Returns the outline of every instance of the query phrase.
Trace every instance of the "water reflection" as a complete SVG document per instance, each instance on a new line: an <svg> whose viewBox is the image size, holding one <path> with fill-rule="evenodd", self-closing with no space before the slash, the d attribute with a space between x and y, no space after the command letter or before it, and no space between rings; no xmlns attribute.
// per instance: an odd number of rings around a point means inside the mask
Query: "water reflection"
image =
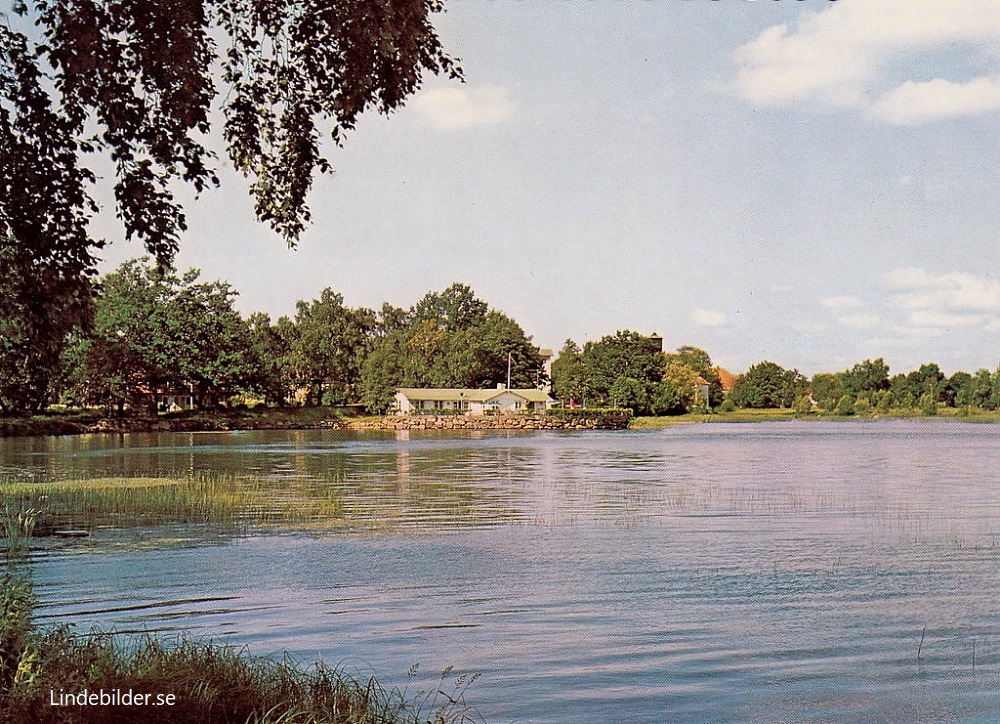
<svg viewBox="0 0 1000 724"><path fill-rule="evenodd" d="M970 540L998 532L1000 499L992 483L999 457L990 432L983 426L911 423L845 426L695 426L662 432L501 434L464 433L297 431L225 433L174 433L0 440L4 476L33 480L221 474L327 487L343 497L350 527L363 530L416 530L425 532L526 523L555 525L612 520L623 523L670 519L673 525L793 533L821 525L832 533L888 537L952 536L956 540ZM943 443L950 448L948 456L940 455Z"/></svg>

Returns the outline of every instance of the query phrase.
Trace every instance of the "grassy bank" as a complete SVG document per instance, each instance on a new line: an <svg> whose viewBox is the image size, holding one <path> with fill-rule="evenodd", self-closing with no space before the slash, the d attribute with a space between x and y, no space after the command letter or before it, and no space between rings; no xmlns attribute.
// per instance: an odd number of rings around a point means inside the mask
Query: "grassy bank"
<svg viewBox="0 0 1000 724"><path fill-rule="evenodd" d="M33 530L33 512L4 515L3 559L0 574L0 721L45 724L131 722L194 724L287 724L312 722L389 724L399 722L469 722L474 720L463 696L472 679L460 677L449 695L439 687L427 694L383 688L374 677L357 678L321 663L305 668L291 661L253 657L229 647L185 639L165 643L151 638L123 639L107 634L76 635L66 628L42 629L33 625L32 616L35 602L27 559L27 541ZM74 702L81 693L91 698L85 707Z"/></svg>
<svg viewBox="0 0 1000 724"><path fill-rule="evenodd" d="M345 517L342 499L332 486L285 480L278 481L222 475L199 474L182 478L106 478L51 482L29 482L0 478L0 496L7 510L33 510L36 521L36 534L47 535L62 529L94 530L101 527L127 528L168 524L210 524L229 531L272 525L328 526L337 524Z"/></svg>
<svg viewBox="0 0 1000 724"><path fill-rule="evenodd" d="M639 417L632 419L630 429L658 429L676 425L700 422L717 423L735 423L798 420L844 420L889 419L946 419L967 422L992 423L1000 423L1000 411L989 411L972 408L950 408L942 407L933 415L927 415L917 410L902 408L895 408L886 413L880 413L864 416L845 416L823 412L797 413L790 409L741 409L729 412L721 412L709 414L691 414L663 417Z"/></svg>
<svg viewBox="0 0 1000 724"><path fill-rule="evenodd" d="M657 429L676 425L703 422L723 423L728 422L746 422L779 421L795 419L795 413L791 410L767 409L763 410L739 410L728 412L705 414L688 414L658 417L635 417L630 424L630 429Z"/></svg>

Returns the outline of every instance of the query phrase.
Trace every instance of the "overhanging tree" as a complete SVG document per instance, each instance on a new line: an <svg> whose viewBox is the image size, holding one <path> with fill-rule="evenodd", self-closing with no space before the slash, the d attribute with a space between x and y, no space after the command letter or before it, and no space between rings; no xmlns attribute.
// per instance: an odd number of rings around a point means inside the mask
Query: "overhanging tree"
<svg viewBox="0 0 1000 724"><path fill-rule="evenodd" d="M40 366L25 351L47 351L40 367L50 367L69 335L63 321L86 321L75 301L90 296L96 251L104 242L89 235L88 224L97 209L92 196L95 175L88 167L90 154L104 156L114 164L113 195L126 237L139 239L162 267L170 266L187 222L174 192L177 182L190 184L198 193L217 182L211 136L212 106L218 99L224 119L221 139L235 168L249 179L256 215L293 246L311 217L306 199L316 173L332 170L324 144L340 145L366 109L388 115L418 89L427 72L461 78L460 68L443 50L430 19L444 10L441 0L16 0L11 7L19 19L0 12L0 251L7 304L2 312L12 323L0 330L0 383L15 384L6 371ZM30 290L47 283L57 304L36 306L18 283ZM7 400L18 411L26 411L34 403Z"/></svg>
<svg viewBox="0 0 1000 724"><path fill-rule="evenodd" d="M442 0L31 0L18 0L12 9L37 28L35 33L18 32L7 22L0 32L2 105L14 128L3 129L7 136L48 140L24 150L47 161L68 188L47 203L71 222L93 211L87 189L94 176L78 164L82 152L104 153L115 162L114 194L127 236L141 239L160 263L170 261L186 223L171 186L172 181L190 182L198 192L217 182L207 141L213 102L220 99L227 154L238 170L249 178L258 216L290 243L295 243L310 218L306 199L314 174L332 169L322 146L325 139L339 145L366 109L388 115L418 89L426 72L461 78L456 61L444 52L430 19L444 10ZM63 253L79 255L94 245L84 234L76 234Z"/></svg>

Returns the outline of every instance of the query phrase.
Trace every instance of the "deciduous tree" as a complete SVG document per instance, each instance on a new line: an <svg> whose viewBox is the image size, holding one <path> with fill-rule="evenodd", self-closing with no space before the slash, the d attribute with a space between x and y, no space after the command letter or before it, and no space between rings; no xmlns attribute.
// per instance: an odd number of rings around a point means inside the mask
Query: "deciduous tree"
<svg viewBox="0 0 1000 724"><path fill-rule="evenodd" d="M571 339L567 339L559 353L558 357L552 362L552 377L553 395L567 405L573 402L578 404L583 402L584 396L584 370L582 364L580 347Z"/></svg>
<svg viewBox="0 0 1000 724"><path fill-rule="evenodd" d="M350 308L344 305L342 295L327 287L321 292L320 297L309 302L299 300L295 320L296 332L291 346L293 365L300 383L309 386L312 404L322 404L327 401L333 404L343 404L355 399L362 365L369 350L369 342L376 324L375 313L365 308Z"/></svg>
<svg viewBox="0 0 1000 724"><path fill-rule="evenodd" d="M733 403L740 407L755 408L782 408L791 407L795 399L804 392L806 385L804 377L795 370L786 370L774 362L764 361L750 367L746 373L739 376L732 392Z"/></svg>
<svg viewBox="0 0 1000 724"><path fill-rule="evenodd" d="M889 388L889 367L881 357L874 360L864 360L842 374L843 393L856 397L863 395L870 401L874 399L876 393Z"/></svg>
<svg viewBox="0 0 1000 724"><path fill-rule="evenodd" d="M710 355L704 350L689 345L685 345L678 348L675 354L669 355L669 357L685 364L708 383L708 406L713 407L718 406L724 398L724 394L721 382L713 364Z"/></svg>
<svg viewBox="0 0 1000 724"><path fill-rule="evenodd" d="M237 387L245 384L250 372L245 352L248 335L245 323L232 306L236 294L227 283L220 281L201 283L196 269L179 276L142 260L129 260L101 279L101 292L96 301L93 330L83 343L80 358L82 367L75 374L82 398L120 412L127 405L144 406L151 412L157 411L161 393L168 387L192 393L198 406L214 405Z"/></svg>
<svg viewBox="0 0 1000 724"><path fill-rule="evenodd" d="M659 348L649 337L630 330L620 330L614 335L608 335L596 342L588 342L584 347L581 357L584 374L584 392L588 405L608 405L613 403L610 392L612 387L619 378L629 378L637 381L644 387L643 402L649 401L654 386L662 381L667 360ZM635 412L642 413L648 411L644 406Z"/></svg>
<svg viewBox="0 0 1000 724"><path fill-rule="evenodd" d="M537 387L544 382L543 365L539 350L516 321L477 298L466 284L454 284L442 292L428 292L407 312L385 305L376 325L376 334L369 354L362 367L360 386L362 399L369 412L383 411L391 401L393 390L398 387L442 387L485 388L507 383L508 360L510 364L510 385L515 388Z"/></svg>

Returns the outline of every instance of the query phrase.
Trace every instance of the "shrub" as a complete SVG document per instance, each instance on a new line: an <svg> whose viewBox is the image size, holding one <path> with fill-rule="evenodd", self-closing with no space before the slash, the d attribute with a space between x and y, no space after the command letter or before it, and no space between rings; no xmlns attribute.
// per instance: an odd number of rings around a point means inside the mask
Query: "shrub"
<svg viewBox="0 0 1000 724"><path fill-rule="evenodd" d="M836 404L835 412L837 415L848 416L854 414L854 407L855 399L848 395L843 395Z"/></svg>
<svg viewBox="0 0 1000 724"><path fill-rule="evenodd" d="M705 415L711 412L703 400L699 400L691 404L687 411L689 414L698 415Z"/></svg>

